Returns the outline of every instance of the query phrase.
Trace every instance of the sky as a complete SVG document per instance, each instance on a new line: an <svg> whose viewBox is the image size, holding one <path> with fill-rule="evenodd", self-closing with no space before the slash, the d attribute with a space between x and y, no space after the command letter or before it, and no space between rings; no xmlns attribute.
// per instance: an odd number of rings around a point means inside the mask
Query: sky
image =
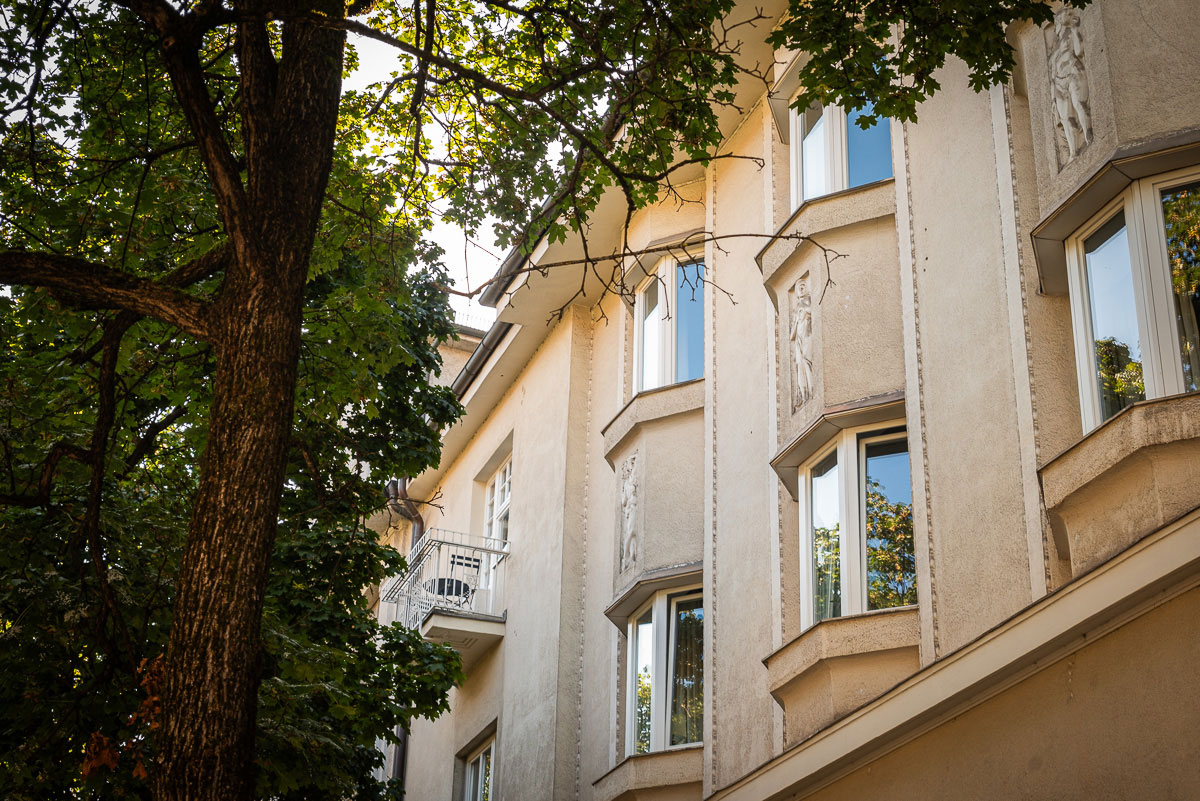
<svg viewBox="0 0 1200 801"><path fill-rule="evenodd" d="M493 276L498 269L506 252L494 243L490 223L485 223L477 235L469 241L460 227L440 221L433 226L432 237L445 251L444 262L457 288L466 290ZM350 38L359 53L360 66L343 84L345 89L361 89L372 83L388 79L398 65L394 50L390 45L351 34ZM455 311L457 322L474 328L486 330L495 319L495 310L481 305L477 301L451 295L451 304Z"/></svg>

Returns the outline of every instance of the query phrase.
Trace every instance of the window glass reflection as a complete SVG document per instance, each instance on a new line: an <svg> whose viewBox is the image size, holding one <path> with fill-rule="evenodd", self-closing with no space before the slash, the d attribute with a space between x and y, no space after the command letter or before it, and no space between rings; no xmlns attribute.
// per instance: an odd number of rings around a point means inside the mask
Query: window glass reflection
<svg viewBox="0 0 1200 801"><path fill-rule="evenodd" d="M840 513L837 458L835 452L812 470L810 503L811 511L811 533L813 572L814 609L814 622L841 615Z"/></svg>
<svg viewBox="0 0 1200 801"><path fill-rule="evenodd" d="M885 442L868 443L865 447L865 475L864 500L867 553L867 608L873 610L917 603L915 560L913 542L913 517L907 441L902 439Z"/></svg>
<svg viewBox="0 0 1200 801"><path fill-rule="evenodd" d="M1085 262L1090 303L1095 362L1102 417L1107 419L1135 401L1145 399L1141 351L1137 324L1128 239L1124 215L1121 211L1084 242Z"/></svg>
<svg viewBox="0 0 1200 801"><path fill-rule="evenodd" d="M1184 391L1193 391L1200 388L1200 326L1197 321L1200 316L1200 181L1160 193L1168 259L1182 364Z"/></svg>
<svg viewBox="0 0 1200 801"><path fill-rule="evenodd" d="M802 175L803 199L809 199L829 193L829 185L826 166L825 119L821 105L812 105L803 114Z"/></svg>
<svg viewBox="0 0 1200 801"><path fill-rule="evenodd" d="M865 130L858 125L858 118L873 113L873 105L869 104L861 110L847 113L848 188L851 188L892 177L890 126L887 118L880 119Z"/></svg>
<svg viewBox="0 0 1200 801"><path fill-rule="evenodd" d="M672 679L672 696L670 714L670 746L701 741L703 721L703 609L700 597L677 602L674 607L673 620L673 638L674 672Z"/></svg>
<svg viewBox="0 0 1200 801"><path fill-rule="evenodd" d="M676 351L675 380L679 382L700 378L703 374L704 344L704 285L703 281L704 267L701 263L676 265Z"/></svg>
<svg viewBox="0 0 1200 801"><path fill-rule="evenodd" d="M635 753L647 753L650 749L653 643L652 611L648 610L636 623L635 632L635 666L634 689L635 697L634 708L635 714L634 725Z"/></svg>
<svg viewBox="0 0 1200 801"><path fill-rule="evenodd" d="M643 293L641 367L641 390L657 388L660 384L661 336L659 290L658 279L653 279Z"/></svg>

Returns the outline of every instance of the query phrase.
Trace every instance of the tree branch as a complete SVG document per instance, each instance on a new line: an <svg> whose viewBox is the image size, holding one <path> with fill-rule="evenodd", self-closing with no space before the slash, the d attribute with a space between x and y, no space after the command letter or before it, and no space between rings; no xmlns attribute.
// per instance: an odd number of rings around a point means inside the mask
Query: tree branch
<svg viewBox="0 0 1200 801"><path fill-rule="evenodd" d="M185 406L177 406L163 418L150 424L145 432L138 440L134 449L126 458L123 472L120 478L124 479L136 468L139 463L153 451L159 434L160 434L180 419L186 412Z"/></svg>
<svg viewBox="0 0 1200 801"><path fill-rule="evenodd" d="M6 505L32 508L49 504L58 463L65 455L87 464L91 457L89 451L62 440L55 444L41 464L37 491L33 493L0 493L0 505Z"/></svg>
<svg viewBox="0 0 1200 801"><path fill-rule="evenodd" d="M207 88L199 55L200 40L209 16L221 8L209 9L214 4L205 4L205 14L184 16L163 0L118 0L118 4L132 11L159 37L161 51L177 98L193 133L209 174L211 184L227 230L232 234L239 229L245 207L245 191L240 178L240 171L224 135L222 126Z"/></svg>
<svg viewBox="0 0 1200 801"><path fill-rule="evenodd" d="M119 309L154 318L173 325L198 338L208 340L211 335L209 328L209 304L171 286L114 270L104 266L76 258L52 254L22 251L2 251L0 255L0 284L44 287L68 304L88 308L104 308Z"/></svg>

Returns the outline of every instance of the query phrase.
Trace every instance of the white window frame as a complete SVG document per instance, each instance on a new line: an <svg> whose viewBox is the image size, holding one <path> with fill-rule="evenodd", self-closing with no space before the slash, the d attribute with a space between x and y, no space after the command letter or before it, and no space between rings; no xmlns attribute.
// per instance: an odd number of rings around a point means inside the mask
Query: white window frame
<svg viewBox="0 0 1200 801"><path fill-rule="evenodd" d="M701 599L701 610L706 608L701 584L658 591L629 618L627 630L626 733L626 755L631 756L637 755L635 729L636 725L637 637L637 622L649 609L652 613L651 627L654 640L651 661L651 728L649 753L695 746L703 740L669 745L669 711L672 705L675 654L671 644L675 621L674 609L679 602Z"/></svg>
<svg viewBox="0 0 1200 801"><path fill-rule="evenodd" d="M866 446L873 444L907 440L904 419L885 422L844 429L828 444L817 451L799 467L799 536L801 559L801 625L805 630L815 624L815 598L813 550L810 538L811 526L812 470L833 453L837 453L840 527L839 534L841 566L841 617L868 612L867 585L866 479ZM911 451L909 456L911 488Z"/></svg>
<svg viewBox="0 0 1200 801"><path fill-rule="evenodd" d="M1185 391L1162 209L1159 195L1161 191L1200 180L1200 167L1194 166L1134 181L1066 240L1068 278L1083 431L1091 431L1104 422L1097 385L1091 308L1084 252L1084 241L1119 212L1124 212L1130 255L1130 263L1146 399L1164 397Z"/></svg>
<svg viewBox="0 0 1200 801"><path fill-rule="evenodd" d="M507 551L508 537L511 526L511 498L512 458L509 454L485 484L484 497L484 538L487 545L499 551ZM491 553L486 559L486 570L482 573L480 590L489 590L498 587L498 565L504 557L501 553ZM503 531L503 536L497 536L497 532L505 515L509 515L508 522ZM497 501L502 489L503 497Z"/></svg>
<svg viewBox="0 0 1200 801"><path fill-rule="evenodd" d="M808 198L803 197L803 142L804 138L803 111L797 109L789 104L789 142L791 164L790 187L791 209L796 210L805 202L849 189L848 115L840 105L830 105L821 107L824 124L825 173L828 177L829 184L825 192ZM890 118L880 118L878 125L890 126ZM790 103L794 103L798 97L799 92L791 98ZM889 143L891 143L891 133L889 129Z"/></svg>
<svg viewBox="0 0 1200 801"><path fill-rule="evenodd" d="M677 268L681 265L686 267L698 264L703 264L702 260L682 261L669 256L659 260L652 273L637 286L635 294L634 358L634 380L635 394L676 384L677 324L678 303ZM645 292L653 284L657 284L659 293L659 369L658 382L652 386L643 386L643 353L645 301Z"/></svg>
<svg viewBox="0 0 1200 801"><path fill-rule="evenodd" d="M484 500L484 538L507 542L507 526L502 537L496 535L504 515L510 511L511 502L512 458L508 456L486 482Z"/></svg>
<svg viewBox="0 0 1200 801"><path fill-rule="evenodd" d="M484 764L483 760L484 756L490 753L490 759L487 763L487 773L488 801L497 801L496 786L496 753L495 749L496 739L494 734L465 760L465 768L463 776L463 801L483 801L483 783L477 788L472 787L472 771L477 762L482 770Z"/></svg>

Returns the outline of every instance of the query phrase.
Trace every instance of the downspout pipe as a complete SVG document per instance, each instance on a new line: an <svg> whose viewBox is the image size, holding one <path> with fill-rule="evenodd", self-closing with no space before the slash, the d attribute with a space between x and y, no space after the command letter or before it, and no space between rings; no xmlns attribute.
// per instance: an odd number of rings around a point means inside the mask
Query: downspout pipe
<svg viewBox="0 0 1200 801"><path fill-rule="evenodd" d="M418 545L425 531L425 523L416 503L408 496L407 489L409 478L404 477L399 479L392 479L385 485L385 493L389 510L398 514L411 522L412 526L411 546Z"/></svg>

